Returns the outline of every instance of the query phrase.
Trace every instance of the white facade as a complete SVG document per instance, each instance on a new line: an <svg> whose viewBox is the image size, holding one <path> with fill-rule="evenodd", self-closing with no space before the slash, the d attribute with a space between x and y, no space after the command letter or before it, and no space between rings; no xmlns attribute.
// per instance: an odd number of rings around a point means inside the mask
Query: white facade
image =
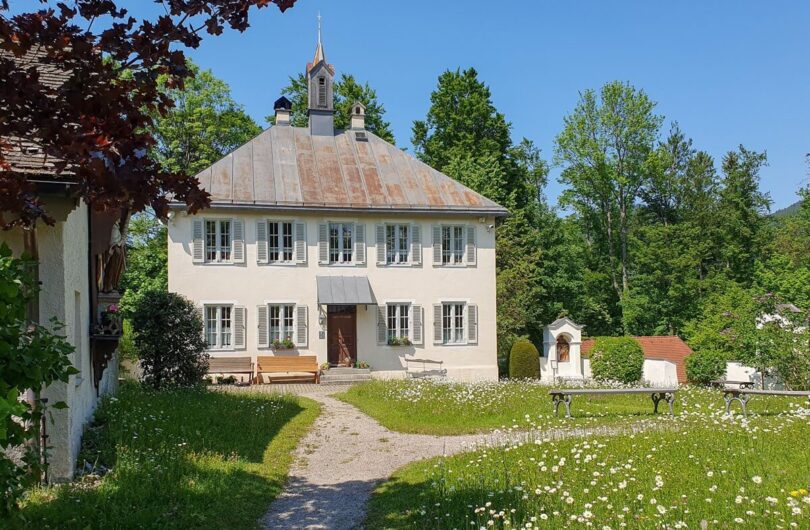
<svg viewBox="0 0 810 530"><path fill-rule="evenodd" d="M355 212L323 213L305 210L280 212L261 208L229 208L224 206L208 209L192 217L177 210L168 223L169 290L193 300L207 316L215 316L215 309L206 314L206 307L230 307L231 320L203 326L216 346L208 351L216 357L271 355L316 355L320 364L329 362L328 341L330 337L328 307L318 303L316 277L366 277L377 305L356 305L356 361L369 363L375 377L405 377L406 359L426 359L442 361L449 377L458 380L497 380L495 237L494 218L451 213L383 215L379 213ZM442 241L434 242L434 232L441 227L456 228L464 236L459 264L442 264ZM231 232L230 255L223 263L206 238L207 229L215 226L205 221L231 220L224 231ZM387 243L379 244L379 231L390 227L407 226L407 243L393 259L404 263L388 263ZM352 227L351 249L324 247L323 233L333 223ZM274 233L290 232L287 257L279 248L281 262L274 263ZM388 305L406 305L407 317L390 326ZM272 344L273 336L288 336L296 343L293 349L275 349ZM413 344L388 346L388 337L403 334ZM284 312L273 308L286 305L294 307L288 323L282 323ZM456 304L452 310L460 313L447 319L442 304ZM341 250L348 250L352 258L345 261Z"/></svg>
<svg viewBox="0 0 810 530"><path fill-rule="evenodd" d="M48 212L58 220L53 227L39 223L36 230L40 262L39 273L41 288L39 299L39 322L48 323L53 317L65 327L57 332L63 334L75 349L70 357L73 365L80 373L70 376L68 383L56 383L45 389L41 395L51 403L62 401L68 405L68 409L56 410L51 408L46 416L46 431L48 442L49 479L53 481L70 480L73 476L84 427L91 418L101 396L114 391L117 384L117 358L111 359L100 382L98 392L94 385L89 331L91 324L88 258L89 238L87 206L82 203L76 208L72 199L50 200L47 205ZM14 229L0 234L0 241L7 243L17 257L23 253L22 230Z"/></svg>
<svg viewBox="0 0 810 530"><path fill-rule="evenodd" d="M564 379L583 379L590 376L585 374L585 369L581 355L581 333L583 326L577 324L567 318L560 318L544 328L543 356L541 358L541 379L548 379L553 381L559 378ZM561 350L567 345L567 355Z"/></svg>

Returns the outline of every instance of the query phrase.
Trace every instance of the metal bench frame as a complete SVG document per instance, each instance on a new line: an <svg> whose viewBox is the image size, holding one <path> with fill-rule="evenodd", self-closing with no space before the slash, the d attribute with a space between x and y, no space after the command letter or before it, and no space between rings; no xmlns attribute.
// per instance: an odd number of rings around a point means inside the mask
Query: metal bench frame
<svg viewBox="0 0 810 530"><path fill-rule="evenodd" d="M810 399L810 391L767 390L757 390L750 388L741 388L737 389L729 388L725 388L723 397L725 402L725 415L731 414L730 408L733 401L736 401L740 403L744 417L747 418L747 403L753 395L767 395L776 396L799 397L805 397Z"/></svg>
<svg viewBox="0 0 810 530"><path fill-rule="evenodd" d="M554 413L557 417L560 404L564 404L566 411L566 418L572 418L570 407L574 395L601 395L624 394L645 394L649 393L654 405L654 413L658 414L658 406L661 401L666 401L669 407L670 414L674 416L674 412L673 405L677 389L671 388L638 388L634 389L607 389L603 390L595 389L569 390L553 390L549 392L552 398L552 402L554 406Z"/></svg>
<svg viewBox="0 0 810 530"><path fill-rule="evenodd" d="M438 361L429 359L415 358L409 359L405 357L406 367L406 375L409 377L414 379L419 378L424 378L433 376L442 377L446 377L447 371L443 366L443 361ZM422 371L414 371L410 370L410 363L421 363L422 367ZM426 364L438 365L438 369L427 369Z"/></svg>

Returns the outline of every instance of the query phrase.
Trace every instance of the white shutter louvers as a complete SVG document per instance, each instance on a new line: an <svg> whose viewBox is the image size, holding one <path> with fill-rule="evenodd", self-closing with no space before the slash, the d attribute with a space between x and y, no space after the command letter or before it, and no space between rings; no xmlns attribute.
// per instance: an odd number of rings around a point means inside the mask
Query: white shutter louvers
<svg viewBox="0 0 810 530"><path fill-rule="evenodd" d="M308 307L305 305L295 305L296 317L296 325L295 344L299 347L307 347L308 341L307 342L308 318Z"/></svg>
<svg viewBox="0 0 810 530"><path fill-rule="evenodd" d="M477 249L476 226L467 226L465 231L466 233L466 263L469 265L475 266L477 261Z"/></svg>
<svg viewBox="0 0 810 530"><path fill-rule="evenodd" d="M267 227L267 223L265 220L257 221L256 230L257 228L257 263L263 264L268 263L268 246Z"/></svg>
<svg viewBox="0 0 810 530"><path fill-rule="evenodd" d="M192 237L193 241L192 248L192 259L193 263L199 263L204 262L204 223L203 219L193 219L193 232Z"/></svg>
<svg viewBox="0 0 810 530"><path fill-rule="evenodd" d="M379 305L377 309L377 345L383 345L387 344L387 337L388 333L387 326L387 314L386 316L387 306L385 305Z"/></svg>
<svg viewBox="0 0 810 530"><path fill-rule="evenodd" d="M244 263L245 259L244 225L243 221L239 219L233 219L232 222L233 226L232 253L233 263Z"/></svg>
<svg viewBox="0 0 810 530"><path fill-rule="evenodd" d="M246 332L245 328L246 314L246 308L242 306L237 306L232 310L234 311L233 322L234 331L233 332L233 341L234 349L245 349L246 345Z"/></svg>
<svg viewBox="0 0 810 530"><path fill-rule="evenodd" d="M268 305L259 305L257 308L257 343L259 348L267 348L269 344L268 315Z"/></svg>
<svg viewBox="0 0 810 530"><path fill-rule="evenodd" d="M355 225L354 250L354 260L356 264L365 264L366 260L365 228L365 224L359 223Z"/></svg>
<svg viewBox="0 0 810 530"><path fill-rule="evenodd" d="M294 225L294 241L295 261L299 264L305 264L307 260L306 231L306 225L302 222L296 222Z"/></svg>
<svg viewBox="0 0 810 530"><path fill-rule="evenodd" d="M412 305L412 342L418 345L423 343L423 309L421 305Z"/></svg>
<svg viewBox="0 0 810 530"><path fill-rule="evenodd" d="M478 340L478 309L476 304L468 304L467 309L467 331L468 333L467 342L471 344L477 344Z"/></svg>
<svg viewBox="0 0 810 530"><path fill-rule="evenodd" d="M433 257L433 265L438 266L442 265L442 227L439 225L434 225L432 228L432 235Z"/></svg>
<svg viewBox="0 0 810 530"><path fill-rule="evenodd" d="M434 344L442 344L442 304L435 304L433 307L433 340Z"/></svg>
<svg viewBox="0 0 810 530"><path fill-rule="evenodd" d="M379 224L375 226L376 236L376 261L377 265L385 265L387 261L386 256L386 230L385 225Z"/></svg>
<svg viewBox="0 0 810 530"><path fill-rule="evenodd" d="M329 256L328 225L325 223L320 223L318 229L318 234L319 264L329 264Z"/></svg>
<svg viewBox="0 0 810 530"><path fill-rule="evenodd" d="M418 266L422 264L422 251L421 230L421 226L416 224L411 226L411 264Z"/></svg>

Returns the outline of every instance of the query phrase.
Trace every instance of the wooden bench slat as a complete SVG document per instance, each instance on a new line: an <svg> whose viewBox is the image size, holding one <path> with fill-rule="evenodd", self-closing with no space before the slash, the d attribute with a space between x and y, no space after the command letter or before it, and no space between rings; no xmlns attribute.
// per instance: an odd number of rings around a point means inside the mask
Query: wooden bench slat
<svg viewBox="0 0 810 530"><path fill-rule="evenodd" d="M292 375L274 375L270 377L271 381L281 382L282 381L299 381L303 379L312 379L315 384L319 382L320 369L318 365L316 356L257 356L257 374L286 374L289 372L306 372L312 375L302 375L298 374Z"/></svg>

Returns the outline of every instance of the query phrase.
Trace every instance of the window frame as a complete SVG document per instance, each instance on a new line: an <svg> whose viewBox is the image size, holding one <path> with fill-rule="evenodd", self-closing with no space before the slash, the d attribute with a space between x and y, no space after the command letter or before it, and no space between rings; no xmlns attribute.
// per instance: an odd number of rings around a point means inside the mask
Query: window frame
<svg viewBox="0 0 810 530"><path fill-rule="evenodd" d="M288 265L297 263L295 253L295 226L296 222L291 219L266 219L267 241L267 263L274 265ZM284 254L287 248L284 244L285 235L283 229L285 225L289 225L290 229L289 238L290 246L288 247L290 259L284 259ZM274 226L278 232L276 236L278 239L278 245L274 247L271 243L272 237L272 230L271 226ZM272 253L277 252L278 259L272 259Z"/></svg>
<svg viewBox="0 0 810 530"><path fill-rule="evenodd" d="M287 336L295 345L297 337L296 338L297 323L296 308L298 304L290 301L273 301L264 303L267 307L267 324L268 344L272 348L275 340L283 341ZM274 338L273 327L272 323L273 319L272 313L274 308L278 308L278 321L279 319L278 337ZM289 308L291 313L289 317L283 314L283 308ZM287 321L289 318L289 330L287 327Z"/></svg>
<svg viewBox="0 0 810 530"><path fill-rule="evenodd" d="M406 338L413 343L413 301L390 301L385 303L386 309L386 340L387 342L394 338ZM402 326L403 322L402 308L407 308L407 313L404 317L404 322L407 327L405 329L405 335L401 334L403 330ZM391 326L392 317L394 321L394 327ZM394 309L394 315L391 314L391 309Z"/></svg>
<svg viewBox="0 0 810 530"><path fill-rule="evenodd" d="M356 229L357 223L354 221L327 221L327 243L328 265L348 266L352 266L356 265L355 249L357 233ZM333 260L332 231L333 226L339 227L336 241L337 243L335 250L338 260ZM350 227L350 237L347 248L345 233L345 227ZM345 259L347 251L349 254L349 260Z"/></svg>
<svg viewBox="0 0 810 530"><path fill-rule="evenodd" d="M203 251L204 263L211 264L233 264L233 236L234 218L203 218ZM227 223L228 227L228 240L227 249L222 243L222 226ZM214 223L214 240L213 249L209 241L209 223ZM209 257L209 252L213 252L213 258ZM228 256L225 258L222 257L224 253Z"/></svg>
<svg viewBox="0 0 810 530"><path fill-rule="evenodd" d="M231 351L235 350L234 339L235 332L234 325L234 310L237 304L233 302L203 302L203 332L206 343L206 351ZM209 316L209 310L215 309L215 325L214 332L215 340L213 344L209 342L209 336L210 332L209 323L211 320ZM223 344L223 336L225 336L223 329L223 324L225 320L223 317L224 309L228 309L228 315L227 319L229 323L227 334L229 340L229 344Z"/></svg>
<svg viewBox="0 0 810 530"><path fill-rule="evenodd" d="M440 302L442 307L442 345L464 345L468 343L467 336L468 325L467 320L467 310L468 302L464 300L444 300ZM455 311L456 315L451 311L445 311L452 307L461 308ZM449 319L449 326L447 326L447 319ZM460 335L460 339L456 338Z"/></svg>
<svg viewBox="0 0 810 530"><path fill-rule="evenodd" d="M442 257L441 266L448 267L461 267L465 266L466 239L465 237L467 228L465 224L440 224L441 234L441 249ZM445 233L447 230L447 237ZM455 232L460 231L460 233Z"/></svg>
<svg viewBox="0 0 810 530"><path fill-rule="evenodd" d="M413 260L412 253L413 232L412 223L387 222L382 224L385 226L386 266L407 266L411 265ZM393 231L392 238L389 238L389 230ZM404 228L405 236L404 240L401 233ZM404 253L405 260L400 260ZM404 243L404 249L401 245Z"/></svg>

